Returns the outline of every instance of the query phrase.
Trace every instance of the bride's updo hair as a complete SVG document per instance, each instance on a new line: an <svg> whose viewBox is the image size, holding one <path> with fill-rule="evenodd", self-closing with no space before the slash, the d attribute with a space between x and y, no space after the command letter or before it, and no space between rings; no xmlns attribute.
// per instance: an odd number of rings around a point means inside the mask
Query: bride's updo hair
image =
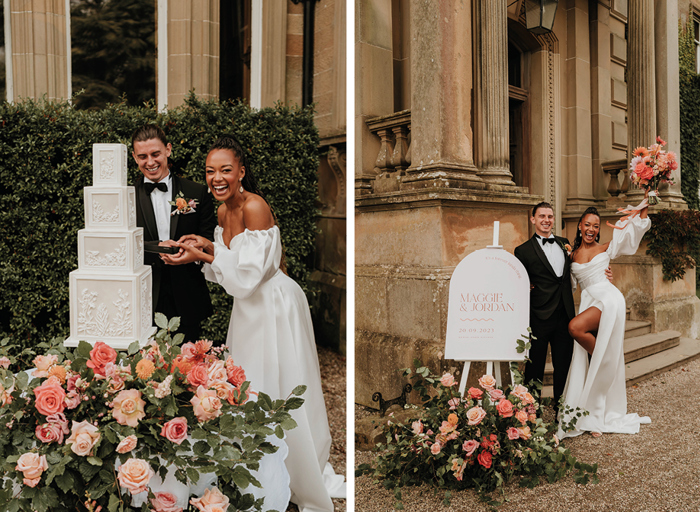
<svg viewBox="0 0 700 512"><path fill-rule="evenodd" d="M580 227L583 220L587 215L591 214L597 216L600 221L600 216L597 209L594 207L588 207L584 212L580 218L577 224L577 232L573 247L572 252L577 250L581 246L582 242L582 233ZM600 230L596 237L595 242L599 242L600 238Z"/></svg>
<svg viewBox="0 0 700 512"><path fill-rule="evenodd" d="M241 184L246 191L257 194L267 201L260 189L257 181L248 160L246 153L236 138L232 135L224 134L217 139L209 148L208 153L214 150L224 149L232 151L238 159L240 164L245 168L245 173L243 178Z"/></svg>

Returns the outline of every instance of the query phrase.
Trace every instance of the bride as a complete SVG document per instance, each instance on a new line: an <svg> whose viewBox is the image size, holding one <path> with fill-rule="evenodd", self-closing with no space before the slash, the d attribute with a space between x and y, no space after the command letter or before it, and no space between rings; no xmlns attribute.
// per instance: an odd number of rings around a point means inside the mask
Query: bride
<svg viewBox="0 0 700 512"><path fill-rule="evenodd" d="M227 339L228 348L236 364L245 368L253 390L264 392L274 399L287 397L297 385L303 384L307 386L302 407L291 413L298 426L287 433L286 442L290 449L286 462L290 477L291 501L299 506L301 512L332 512L334 507L330 497L345 497L344 477L335 474L328 460L331 443L331 437L321 385L320 372L308 304L302 289L280 267L282 256L280 232L270 207L262 195L240 144L231 136L222 136L210 148L206 160L206 182L215 199L223 202L218 210L218 223L213 242L197 235L186 235L175 244L182 249L177 255L162 255L167 264L181 264L202 260L206 278L221 285L234 299Z"/></svg>
<svg viewBox="0 0 700 512"><path fill-rule="evenodd" d="M624 356L624 338L626 315L626 305L624 296L606 277L604 273L611 260L619 256L635 254L643 236L652 224L647 216L647 201L646 197L630 218L618 221L614 228L612 241L600 245L600 216L595 208L588 208L581 217L573 250L571 269L572 277L582 288L579 314L569 322L569 331L576 342L569 372L562 399L568 407L586 409L590 414L579 418L574 431L563 432L561 425L572 420L573 414L560 413L559 437L576 436L587 430L597 437L605 433L638 433L641 423L651 423L649 418L627 413Z"/></svg>

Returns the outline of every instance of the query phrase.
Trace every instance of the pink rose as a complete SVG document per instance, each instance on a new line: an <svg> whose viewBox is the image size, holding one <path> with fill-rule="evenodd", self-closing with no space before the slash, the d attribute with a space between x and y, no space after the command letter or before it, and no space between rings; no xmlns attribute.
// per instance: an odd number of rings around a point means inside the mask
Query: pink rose
<svg viewBox="0 0 700 512"><path fill-rule="evenodd" d="M515 412L515 417L521 424L525 425L528 419L528 413L523 410L517 410L519 411Z"/></svg>
<svg viewBox="0 0 700 512"><path fill-rule="evenodd" d="M66 440L66 444L70 446L72 451L79 456L85 456L89 455L93 448L97 443L101 436L98 428L88 421L77 422L73 421L71 436Z"/></svg>
<svg viewBox="0 0 700 512"><path fill-rule="evenodd" d="M185 417L177 417L164 424L161 430L160 435L167 438L170 441L179 445L188 437L188 425Z"/></svg>
<svg viewBox="0 0 700 512"><path fill-rule="evenodd" d="M472 455L476 450L479 446L479 442L475 440L468 440L463 443L462 448L465 452L465 454L467 457Z"/></svg>
<svg viewBox="0 0 700 512"><path fill-rule="evenodd" d="M496 381L494 377L490 375L483 375L478 381L481 386L486 390L490 390L494 388L496 385Z"/></svg>
<svg viewBox="0 0 700 512"><path fill-rule="evenodd" d="M441 377L440 381L442 385L446 387L450 387L457 384L452 374L448 373L446 373Z"/></svg>
<svg viewBox="0 0 700 512"><path fill-rule="evenodd" d="M28 452L21 455L17 461L16 470L22 472L24 477L23 480L24 484L30 487L35 487L39 482L44 471L48 469L47 459L45 455L39 455L35 453Z"/></svg>
<svg viewBox="0 0 700 512"><path fill-rule="evenodd" d="M35 407L39 413L48 416L54 414L63 412L65 405L64 401L66 397L65 391L57 380L50 378L41 385L34 389L34 393L36 397Z"/></svg>
<svg viewBox="0 0 700 512"><path fill-rule="evenodd" d="M412 423L412 431L417 435L423 432L423 425L420 419Z"/></svg>
<svg viewBox="0 0 700 512"><path fill-rule="evenodd" d="M477 459L480 465L487 469L491 467L492 461L492 454L488 451L484 450L478 455Z"/></svg>
<svg viewBox="0 0 700 512"><path fill-rule="evenodd" d="M129 435L122 440L119 444L116 449L117 453L124 454L129 452L133 450L137 445L137 437L134 435Z"/></svg>
<svg viewBox="0 0 700 512"><path fill-rule="evenodd" d="M199 386L195 394L190 401L193 406L193 411L199 422L203 422L217 417L222 414L221 408L222 404L215 390L206 390L203 386Z"/></svg>
<svg viewBox="0 0 700 512"><path fill-rule="evenodd" d="M142 395L139 390L132 389L120 391L116 396L110 405L113 409L112 413L114 418L119 424L129 426L134 428L138 426L138 422L145 416L144 410L146 403L141 397Z"/></svg>
<svg viewBox="0 0 700 512"><path fill-rule="evenodd" d="M482 408L477 406L477 407L470 408L467 412L468 425L478 425L483 419L486 415L486 411Z"/></svg>
<svg viewBox="0 0 700 512"><path fill-rule="evenodd" d="M507 435L509 440L515 440L519 438L520 437L520 433L517 428L513 427L510 427L507 431Z"/></svg>
<svg viewBox="0 0 700 512"><path fill-rule="evenodd" d="M7 369L10 366L11 362L8 357L4 356L1 356L0 359L0 367Z"/></svg>
<svg viewBox="0 0 700 512"><path fill-rule="evenodd" d="M48 355L39 355L34 358L33 363L35 365L36 369L33 374L34 377L47 377L49 368L58 362L58 357L52 353Z"/></svg>
<svg viewBox="0 0 700 512"><path fill-rule="evenodd" d="M166 492L157 492L151 500L155 512L181 512L183 511L182 507L177 507L177 498L173 494Z"/></svg>
<svg viewBox="0 0 700 512"><path fill-rule="evenodd" d="M81 398L80 394L75 391L69 391L64 400L65 407L70 410L75 409L81 402Z"/></svg>
<svg viewBox="0 0 700 512"><path fill-rule="evenodd" d="M151 467L145 460L133 458L131 458L118 468L118 477L121 487L128 490L134 495L147 490L149 481L155 474Z"/></svg>
<svg viewBox="0 0 700 512"><path fill-rule="evenodd" d="M459 405L461 400L457 397L456 397L454 398L453 398L448 401L449 409L451 410L455 410Z"/></svg>
<svg viewBox="0 0 700 512"><path fill-rule="evenodd" d="M436 442L432 444L430 450L433 455L436 455L440 453L441 449L441 444L438 442Z"/></svg>
<svg viewBox="0 0 700 512"><path fill-rule="evenodd" d="M504 398L505 398L505 396L504 392L500 389L492 389L490 390L489 391L489 396L492 403L495 403L500 400Z"/></svg>
<svg viewBox="0 0 700 512"><path fill-rule="evenodd" d="M204 494L199 498L192 498L189 503L193 505L201 512L208 511L207 507L217 506L226 511L229 505L229 499L224 494L220 492L218 488L214 486L214 488L205 490Z"/></svg>
<svg viewBox="0 0 700 512"><path fill-rule="evenodd" d="M63 431L60 425L53 423L45 423L36 427L35 432L36 437L43 443L47 443L56 442L59 444L63 443L64 435Z"/></svg>
<svg viewBox="0 0 700 512"><path fill-rule="evenodd" d="M470 398L477 400L481 399L483 395L483 391L477 388L471 387L470 387L468 391L468 394Z"/></svg>
<svg viewBox="0 0 700 512"><path fill-rule="evenodd" d="M194 343L190 342L186 342L188 343L183 344L181 348L181 354L185 359L192 360L197 357L197 349Z"/></svg>
<svg viewBox="0 0 700 512"><path fill-rule="evenodd" d="M200 386L207 386L209 379L209 377L206 364L200 363L194 365L187 375L187 381L192 388L196 388Z"/></svg>
<svg viewBox="0 0 700 512"><path fill-rule="evenodd" d="M229 357L226 362L226 366L228 378L228 381L235 386L239 387L246 381L246 377L245 372L242 367L233 364L233 359Z"/></svg>
<svg viewBox="0 0 700 512"><path fill-rule="evenodd" d="M512 403L508 399L503 399L498 402L496 407L500 415L505 418L512 417L513 415Z"/></svg>
<svg viewBox="0 0 700 512"><path fill-rule="evenodd" d="M98 341L94 345L90 353L90 359L86 363L88 367L93 369L95 374L103 376L105 375L104 369L106 364L116 362L117 354L115 350L104 342Z"/></svg>

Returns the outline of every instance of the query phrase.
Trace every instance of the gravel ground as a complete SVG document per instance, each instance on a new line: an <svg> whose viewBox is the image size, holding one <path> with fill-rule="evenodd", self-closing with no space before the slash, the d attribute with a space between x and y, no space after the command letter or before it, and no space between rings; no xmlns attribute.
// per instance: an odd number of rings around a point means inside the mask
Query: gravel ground
<svg viewBox="0 0 700 512"><path fill-rule="evenodd" d="M651 425L642 425L640 433L635 435L606 434L598 439L586 434L563 442L580 461L598 464L599 484L577 485L570 476L554 484L544 484L534 489L520 488L515 481L506 487L507 502L497 510L503 512L542 511L553 512L596 511L675 512L700 510L700 426L699 405L700 359L653 378L628 389L628 411L652 417ZM488 509L471 490L454 492L450 508L442 505L443 492L435 493L428 485L402 489L404 509L408 512L428 511L433 512L460 510L480 511ZM355 512L389 511L393 509L393 495L367 476L355 479ZM356 464L370 462L373 453L356 451Z"/></svg>
<svg viewBox="0 0 700 512"><path fill-rule="evenodd" d="M324 395L327 411L332 440L330 455L330 461L336 473L346 475L347 460L346 455L347 436L346 425L346 358L338 353L324 347L318 346L318 354ZM346 499L332 499L335 506L335 512L346 512ZM298 506L290 504L286 512L298 512Z"/></svg>

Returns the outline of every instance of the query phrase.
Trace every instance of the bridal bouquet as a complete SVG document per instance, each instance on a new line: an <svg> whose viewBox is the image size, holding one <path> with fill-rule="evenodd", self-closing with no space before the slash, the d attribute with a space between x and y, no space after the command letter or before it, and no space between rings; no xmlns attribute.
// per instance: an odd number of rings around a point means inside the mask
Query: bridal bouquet
<svg viewBox="0 0 700 512"><path fill-rule="evenodd" d="M649 190L648 199L648 204L653 205L658 204L658 186L662 183L673 183L672 172L678 169L677 155L673 152L667 152L661 148L666 145L666 142L657 136L657 143L652 145L647 148L643 147L636 148L633 153L634 156L630 163L630 179L634 184Z"/></svg>
<svg viewBox="0 0 700 512"><path fill-rule="evenodd" d="M597 467L579 463L559 442L555 434L556 425L545 423L536 415L540 405L527 388L521 384L499 388L491 375L485 375L479 379L479 386L468 389L463 396L458 393L456 380L449 372L440 377L435 375L415 361L416 370L404 369L404 375L412 377L424 403L418 418L409 424L389 424L387 431L387 445L372 465L365 464L358 466L357 476L367 474L382 480L386 489L392 489L400 503L402 486L426 483L448 490L444 495L449 503L449 489L476 488L481 498L494 505L485 494L501 487L515 476L521 476L520 485L534 487L542 477L552 483L573 471L576 483L587 483L592 474L592 480L597 482Z"/></svg>
<svg viewBox="0 0 700 512"><path fill-rule="evenodd" d="M174 486L191 490L202 479L213 482L183 506L191 510L260 510L263 501L241 492L243 488L260 485L249 470L257 470L262 457L277 450L267 436L284 437L284 431L297 426L288 412L301 406L304 386L299 386L287 400L272 400L261 392L254 400L243 369L207 340L182 344L183 334L172 335L180 319L167 320L162 314L155 315L159 331L150 345L140 350L136 342L122 353L99 341L93 346L82 341L75 350L66 349L61 343L39 346L47 352L32 359L32 372L19 371L23 358L35 355L30 348L13 357L8 351L9 339L0 341L0 423L5 430L0 438L0 510L12 511L74 510L96 512L126 512L131 511L182 512L183 505L170 490ZM169 488L162 483L174 472L174 479Z"/></svg>

